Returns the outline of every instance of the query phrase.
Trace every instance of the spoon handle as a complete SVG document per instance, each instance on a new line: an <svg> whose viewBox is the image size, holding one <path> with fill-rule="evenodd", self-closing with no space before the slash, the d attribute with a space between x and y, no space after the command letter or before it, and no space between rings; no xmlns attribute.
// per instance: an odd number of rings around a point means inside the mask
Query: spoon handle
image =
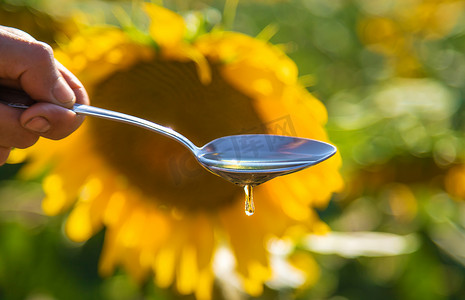
<svg viewBox="0 0 465 300"><path fill-rule="evenodd" d="M124 123L136 126L156 132L167 136L181 143L194 153L196 153L198 149L191 141L179 133L169 128L135 116L88 105L80 104L75 104L71 110L77 114L81 115L97 117L100 118ZM31 98L23 91L18 90L2 86L0 86L0 102L11 107L22 109L26 109L38 102Z"/></svg>

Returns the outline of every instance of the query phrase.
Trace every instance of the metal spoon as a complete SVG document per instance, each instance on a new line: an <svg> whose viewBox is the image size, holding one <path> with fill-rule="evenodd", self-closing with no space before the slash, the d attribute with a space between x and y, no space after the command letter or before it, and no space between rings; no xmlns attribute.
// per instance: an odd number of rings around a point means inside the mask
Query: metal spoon
<svg viewBox="0 0 465 300"><path fill-rule="evenodd" d="M214 140L199 148L181 134L171 129L135 116L82 104L75 104L72 110L77 114L96 117L134 125L165 135L179 142L189 149L201 165L211 172L233 183L243 186L249 185L254 186L265 182L275 177L299 171L323 161L335 154L337 150L334 146L324 142L303 138L277 135L259 134L236 135L222 137ZM0 102L12 107L26 109L35 102L23 92L1 87L0 96Z"/></svg>

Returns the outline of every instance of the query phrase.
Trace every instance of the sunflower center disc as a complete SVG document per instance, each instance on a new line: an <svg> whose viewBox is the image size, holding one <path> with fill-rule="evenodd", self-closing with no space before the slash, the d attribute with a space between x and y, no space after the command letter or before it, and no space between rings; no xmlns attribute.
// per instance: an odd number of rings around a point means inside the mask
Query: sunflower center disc
<svg viewBox="0 0 465 300"><path fill-rule="evenodd" d="M201 83L194 63L156 59L151 62L138 64L127 70L113 74L97 86L91 98L94 105L134 115L174 129L187 137L199 146L221 136L245 133L267 133L253 106L252 99L235 89L224 80L216 66L211 64L212 80L207 86ZM190 152L178 143L164 136L132 126L89 117L96 149L111 166L127 177L131 184L138 187L146 196L162 205L173 206L196 210L200 209L207 210L230 204L234 200L241 189L210 173L201 167Z"/></svg>

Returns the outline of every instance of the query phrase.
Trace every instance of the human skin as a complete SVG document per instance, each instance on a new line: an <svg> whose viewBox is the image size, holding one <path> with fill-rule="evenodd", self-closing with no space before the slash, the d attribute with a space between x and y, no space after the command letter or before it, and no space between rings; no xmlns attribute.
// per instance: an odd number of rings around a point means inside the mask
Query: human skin
<svg viewBox="0 0 465 300"><path fill-rule="evenodd" d="M89 99L85 89L80 81L54 58L52 48L48 45L38 41L23 31L10 27L0 26L0 86L22 90L38 103L24 110L11 107L0 103L0 166L5 163L12 148L26 148L32 146L41 137L55 140L64 138L77 129L83 121L85 117L77 115L69 109L76 103L89 104ZM6 101L10 99L0 99Z"/></svg>

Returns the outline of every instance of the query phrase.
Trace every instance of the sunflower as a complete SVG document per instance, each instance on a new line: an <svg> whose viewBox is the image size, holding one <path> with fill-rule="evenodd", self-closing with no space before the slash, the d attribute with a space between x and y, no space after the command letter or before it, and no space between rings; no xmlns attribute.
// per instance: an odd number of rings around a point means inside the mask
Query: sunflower
<svg viewBox="0 0 465 300"><path fill-rule="evenodd" d="M325 207L333 192L340 190L343 184L339 171L341 160L338 155L305 171L275 179L256 188L257 213L251 218L244 215L242 189L202 169L184 147L169 139L141 129L89 117L83 126L69 138L59 142L41 140L30 151L26 173L33 174L47 166L52 169L42 183L46 195L42 207L49 216L71 210L65 226L66 235L73 241L84 242L105 226L105 239L99 266L101 275L109 275L120 265L137 281L142 281L152 274L156 284L161 287L174 286L180 294L195 294L198 299L210 299L213 282L212 259L218 247L230 247L236 261L236 270L242 280L243 289L251 295L259 295L272 274L266 245L271 238L298 237L296 233L325 232L328 228L317 216L314 207ZM222 136L241 133L267 133L294 135L328 141L324 127L327 117L325 106L298 83L298 68L279 48L268 43L239 33L217 30L186 40L186 24L181 16L162 7L147 3L145 10L151 21L147 36L137 38L116 27L89 28L56 50L57 58L83 81L89 92L93 105L131 114L171 126L200 145Z"/></svg>

